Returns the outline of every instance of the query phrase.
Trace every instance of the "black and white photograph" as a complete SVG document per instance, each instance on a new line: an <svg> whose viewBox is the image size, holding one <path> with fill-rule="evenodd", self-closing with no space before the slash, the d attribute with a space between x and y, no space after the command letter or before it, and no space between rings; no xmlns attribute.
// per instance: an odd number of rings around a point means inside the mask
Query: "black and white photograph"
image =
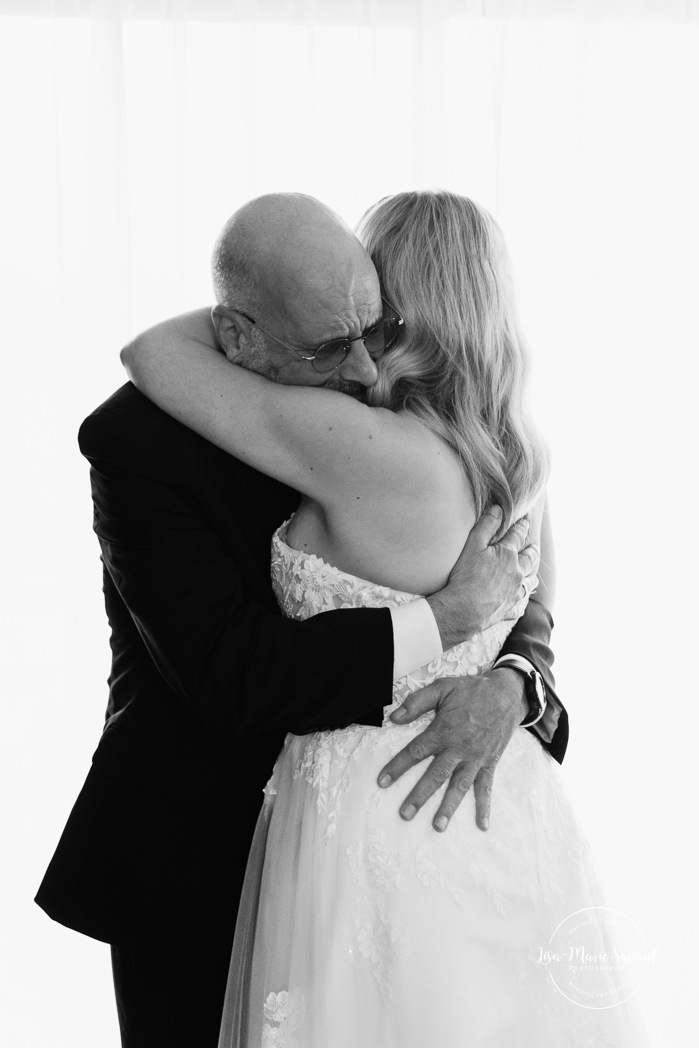
<svg viewBox="0 0 699 1048"><path fill-rule="evenodd" d="M7 1048L679 1048L696 1041L697 717L697 391L699 387L699 0L0 0L0 177L3 363L2 807L5 829L0 1039Z"/></svg>

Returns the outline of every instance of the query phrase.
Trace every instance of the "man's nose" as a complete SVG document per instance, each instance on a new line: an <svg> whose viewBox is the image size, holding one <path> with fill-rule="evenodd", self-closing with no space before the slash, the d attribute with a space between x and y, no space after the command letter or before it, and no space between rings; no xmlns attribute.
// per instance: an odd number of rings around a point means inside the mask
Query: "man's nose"
<svg viewBox="0 0 699 1048"><path fill-rule="evenodd" d="M363 338L358 338L352 341L350 351L339 370L343 379L357 382L367 387L373 386L378 378L378 370L374 360L366 348Z"/></svg>

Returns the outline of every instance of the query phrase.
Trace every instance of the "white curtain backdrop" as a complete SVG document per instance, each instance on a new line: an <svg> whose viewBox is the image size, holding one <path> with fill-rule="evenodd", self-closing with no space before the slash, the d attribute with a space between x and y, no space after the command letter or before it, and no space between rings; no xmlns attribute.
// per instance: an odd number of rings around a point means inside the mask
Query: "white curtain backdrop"
<svg viewBox="0 0 699 1048"><path fill-rule="evenodd" d="M15 1048L115 1048L118 1043L107 948L51 923L31 901L98 742L106 699L108 651L86 465L77 451L76 432L82 418L124 381L117 350L135 331L169 314L211 302L208 254L227 215L248 198L270 190L300 190L316 195L353 222L372 201L399 189L442 186L470 195L493 211L503 227L518 269L523 312L534 357L531 398L555 459L550 492L558 550L559 588L554 639L560 692L571 714L570 786L597 852L610 904L635 920L658 955L639 994L657 1046L690 1044L695 1024L695 796L697 676L696 390L699 215L699 2L693 0L161 0L0 0L2 441L2 689L3 910L2 1043Z"/></svg>

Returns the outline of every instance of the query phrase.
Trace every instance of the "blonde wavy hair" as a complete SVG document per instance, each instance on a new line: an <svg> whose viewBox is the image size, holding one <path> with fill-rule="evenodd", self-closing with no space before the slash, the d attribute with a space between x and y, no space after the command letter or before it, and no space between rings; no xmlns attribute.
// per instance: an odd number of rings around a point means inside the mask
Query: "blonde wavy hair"
<svg viewBox="0 0 699 1048"><path fill-rule="evenodd" d="M488 212L468 198L446 191L403 192L377 202L360 220L357 233L377 268L384 296L405 319L405 335L378 363L379 381L369 390L369 403L413 413L457 451L472 487L478 515L494 502L504 510L500 534L531 507L545 485L548 473L548 451L524 414L523 389L526 367L526 347L517 317L511 264L500 228Z"/></svg>

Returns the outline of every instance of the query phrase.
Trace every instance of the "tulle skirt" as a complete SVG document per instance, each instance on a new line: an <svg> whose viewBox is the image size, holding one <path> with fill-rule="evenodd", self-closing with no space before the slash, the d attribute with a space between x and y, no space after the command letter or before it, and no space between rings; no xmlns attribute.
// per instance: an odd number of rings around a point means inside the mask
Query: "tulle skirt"
<svg viewBox="0 0 699 1048"><path fill-rule="evenodd" d="M427 724L424 719L409 726L357 727L303 737L288 736L267 789L251 851L237 925L219 1048L586 1048L642 1048L647 1044L632 996L638 972L612 963L591 965L589 958L613 960L615 948L586 842L567 800L559 767L526 729L517 730L500 762L494 783L491 828L485 834L476 827L473 794L468 795L442 835L431 826L441 791L408 824L399 818L398 805L425 769L419 766L386 791L375 783L381 767ZM576 967L560 955L567 944L584 950Z"/></svg>

